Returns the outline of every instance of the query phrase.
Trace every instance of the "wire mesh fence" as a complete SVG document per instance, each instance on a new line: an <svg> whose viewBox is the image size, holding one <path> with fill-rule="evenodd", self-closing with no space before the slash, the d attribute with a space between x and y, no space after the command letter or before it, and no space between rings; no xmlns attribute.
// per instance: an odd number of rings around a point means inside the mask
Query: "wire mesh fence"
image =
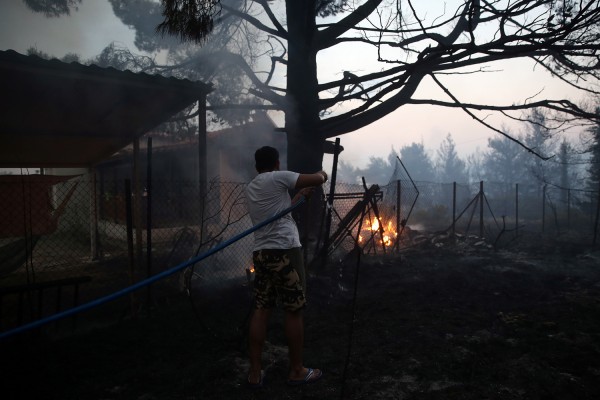
<svg viewBox="0 0 600 400"><path fill-rule="evenodd" d="M65 308L106 295L188 260L251 227L245 204L244 183L212 181L204 185L188 181L153 181L150 187L140 188L138 197L127 181L96 180L93 174L66 177L40 176L4 176L0 181L0 328L4 330ZM498 238L516 240L527 231L557 236L577 233L579 242L591 245L597 228L598 192L534 185L513 185L497 183L449 184L416 182L399 175L395 180L384 186L337 183L330 207L325 204L327 197L314 199L327 211L307 220L317 228L320 244L324 243L323 218L331 217L329 236L337 234L340 240L335 243L335 251L346 252L358 244L368 253L380 254L397 251L413 244L415 236L441 232L476 236L495 244L501 244ZM253 237L249 235L214 255L140 293L122 299L91 316L110 321L136 313L143 305L156 302L158 298L200 286L246 285L251 278ZM369 190L372 195L364 202Z"/></svg>

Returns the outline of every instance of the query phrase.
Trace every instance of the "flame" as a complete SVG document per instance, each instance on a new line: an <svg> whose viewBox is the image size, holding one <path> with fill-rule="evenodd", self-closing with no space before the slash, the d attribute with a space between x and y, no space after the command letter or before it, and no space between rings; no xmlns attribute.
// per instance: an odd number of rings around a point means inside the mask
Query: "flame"
<svg viewBox="0 0 600 400"><path fill-rule="evenodd" d="M367 219L365 226L363 229L363 233L358 235L358 242L360 243L364 242L364 236L363 238L364 231L370 232L372 233L365 233L370 236L374 233L379 233L381 226L383 232L382 239L377 240L378 244L384 245L387 247L392 246L398 236L398 232L394 228L392 220L389 220L386 224L382 222L380 218L374 218L373 220Z"/></svg>
<svg viewBox="0 0 600 400"><path fill-rule="evenodd" d="M367 220L367 225L371 225L370 226L371 231L375 231L379 230L380 224L380 223L379 219L374 219L372 223Z"/></svg>

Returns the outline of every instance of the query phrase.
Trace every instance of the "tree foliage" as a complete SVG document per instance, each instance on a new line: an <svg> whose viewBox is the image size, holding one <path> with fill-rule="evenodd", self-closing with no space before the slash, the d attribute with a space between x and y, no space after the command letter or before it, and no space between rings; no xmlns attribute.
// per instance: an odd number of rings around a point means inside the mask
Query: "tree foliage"
<svg viewBox="0 0 600 400"><path fill-rule="evenodd" d="M168 50L180 46L180 41L176 36L157 34L157 28L164 18L162 14L164 12L160 4L152 0L137 0L133 2L125 0L108 0L112 7L114 14L127 26L135 32L135 36L134 43L137 49L145 52L152 53L161 50Z"/></svg>
<svg viewBox="0 0 600 400"><path fill-rule="evenodd" d="M528 147L539 154L554 154L557 150L557 144L553 134L547 127L547 116L541 109L532 109L528 118L529 122L527 125L528 129L525 135L523 141ZM527 173L533 180L541 184L550 182L558 184L559 180L559 168L557 163L550 163L541 158L528 158L524 160L527 167Z"/></svg>
<svg viewBox="0 0 600 400"><path fill-rule="evenodd" d="M569 125L590 126L598 123L597 115L572 98L550 98L540 94L518 93L505 104L482 103L477 95L470 98L455 85L458 77L485 74L500 69L506 60L528 60L582 94L597 95L600 47L600 0L525 0L514 2L499 0L452 0L445 2L416 2L412 0L254 0L171 0L126 2L122 0L110 0L121 20L140 31L135 44L146 49L165 47L168 39L152 37L149 21L156 21L160 31L204 46L202 53L190 47L169 45L171 62L179 64L182 72L193 65L203 81L211 81L222 71L237 81L233 87L240 95L215 96L209 100L212 110L264 109L284 111L284 128L288 136L288 166L304 173L321 169L325 140L363 128L406 105L432 105L459 109L490 129L541 157L548 157L490 121L488 116L495 113L521 122L530 118L528 111L537 108L545 110L544 128L549 131L566 130ZM334 51L337 56L334 65L322 65L320 55ZM75 0L45 0L51 3L73 5ZM428 94L423 88L437 87L439 95ZM144 19L144 10L151 10L149 19ZM24 0L29 3L46 3L42 1Z"/></svg>
<svg viewBox="0 0 600 400"><path fill-rule="evenodd" d="M487 151L484 153L483 172L483 177L485 181L508 183L522 183L526 176L527 169L525 162L526 157L517 144L506 137L496 137L488 139ZM519 139L523 137L510 133L508 134Z"/></svg>
<svg viewBox="0 0 600 400"><path fill-rule="evenodd" d="M190 39L197 43L203 43L206 39L213 29L213 21L219 10L219 0L190 0L183 2L176 0L162 0L164 21L157 26L157 31L164 34L169 34L180 37L182 39Z"/></svg>
<svg viewBox="0 0 600 400"><path fill-rule="evenodd" d="M460 158L456 150L456 146L451 134L449 132L444 141L440 145L439 149L437 151L437 173L438 181L447 183L452 182L459 182L464 183L468 181L468 176L465 161Z"/></svg>
<svg viewBox="0 0 600 400"><path fill-rule="evenodd" d="M478 115L478 111L503 113L520 120L524 110L540 107L556 114L547 121L549 130L566 121L577 123L594 118L593 114L568 99L543 99L495 105L471 103L452 91L448 83L454 74L484 73L487 67L503 60L527 58L575 88L589 92L595 90L586 84L597 82L600 9L598 1L573 1L538 0L513 2L470 0L440 4L434 15L422 5L412 1L365 0L361 2L327 1L264 1L254 1L243 14L222 5L222 18L233 14L263 33L268 51L270 70L261 78L244 68L252 77L250 91L259 98L286 113L285 127L292 147L302 155L290 154L288 159L294 168L306 169L310 164L313 169L322 161L322 142L326 139L362 128L407 104L429 104L461 109L487 126L523 146L527 146L497 127L491 125ZM348 44L373 47L376 58L372 69L356 69L340 60L338 73L325 76L318 70L317 53ZM435 84L449 99L415 97L418 90L426 82ZM271 85L276 68L282 68L287 84L279 86ZM318 18L328 16L319 23Z"/></svg>
<svg viewBox="0 0 600 400"><path fill-rule="evenodd" d="M590 185L592 190L597 190L600 182L600 122L587 130L591 136L590 146L588 150L591 156L588 170L590 177ZM600 107L596 108L596 113L600 116Z"/></svg>
<svg viewBox="0 0 600 400"><path fill-rule="evenodd" d="M425 147L423 143L413 143L411 145L403 146L400 150L400 158L414 181L435 181L436 178L433 163L430 156L426 152Z"/></svg>

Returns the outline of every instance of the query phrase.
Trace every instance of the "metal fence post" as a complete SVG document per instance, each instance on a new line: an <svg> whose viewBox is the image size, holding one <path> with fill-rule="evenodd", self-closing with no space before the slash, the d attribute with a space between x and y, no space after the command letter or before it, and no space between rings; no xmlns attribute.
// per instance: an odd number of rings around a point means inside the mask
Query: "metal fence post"
<svg viewBox="0 0 600 400"><path fill-rule="evenodd" d="M570 216L571 206L571 192L570 188L568 189L567 190L567 228L570 229L571 215Z"/></svg>
<svg viewBox="0 0 600 400"><path fill-rule="evenodd" d="M90 205L89 209L90 215L90 244L91 260L98 260L98 207L96 185L96 172L94 168L90 168L89 175L89 190L90 198L89 196Z"/></svg>
<svg viewBox="0 0 600 400"><path fill-rule="evenodd" d="M546 196L546 190L547 186L546 183L543 187L542 198L542 232L545 232L545 214L546 200L545 202Z"/></svg>
<svg viewBox="0 0 600 400"><path fill-rule="evenodd" d="M323 262L325 262L325 257L327 253L330 243L330 233L332 220L332 216L333 204L336 186L337 174L338 159L340 151L340 139L336 137L334 151L334 156L332 170L332 175L330 180L330 184L329 197L326 196L327 206L326 222L324 236L324 242L322 250L323 258Z"/></svg>
<svg viewBox="0 0 600 400"><path fill-rule="evenodd" d="M396 182L397 193L396 200L396 230L397 236L395 242L396 251L400 251L400 239L399 235L401 231L401 227L400 229L401 223L401 181L398 179Z"/></svg>
<svg viewBox="0 0 600 400"><path fill-rule="evenodd" d="M595 219L593 233L594 231L592 246L596 246L596 242L598 231L598 225L600 218L600 180L599 182L599 186L598 191L597 202ZM592 197L593 195L593 191L591 195Z"/></svg>
<svg viewBox="0 0 600 400"><path fill-rule="evenodd" d="M515 186L515 233L518 238L519 230L519 185L518 182Z"/></svg>
<svg viewBox="0 0 600 400"><path fill-rule="evenodd" d="M129 263L130 267L129 272L130 284L135 283L135 259L134 254L133 231L132 200L131 183L131 179L125 179L125 195L126 217L127 241ZM134 293L130 293L130 304L132 317L135 317L135 297Z"/></svg>
<svg viewBox="0 0 600 400"><path fill-rule="evenodd" d="M146 258L147 266L147 277L152 276L152 200L152 137L148 137L147 142L147 163L146 190L144 191L146 202L146 248L147 254ZM150 306L152 298L152 285L147 285L147 295L148 307Z"/></svg>
<svg viewBox="0 0 600 400"><path fill-rule="evenodd" d="M456 213L456 200L457 186L456 182L453 182L453 190L452 209L452 232L453 236L455 235L455 231Z"/></svg>
<svg viewBox="0 0 600 400"><path fill-rule="evenodd" d="M480 200L480 205L479 203L480 209L480 237L482 237L483 239L484 231L484 219L483 221L484 213L484 196L483 185L483 181L480 181L480 194L479 192Z"/></svg>
<svg viewBox="0 0 600 400"><path fill-rule="evenodd" d="M140 184L139 155L140 149L139 142L139 138L135 138L133 145L133 214L133 226L135 230L135 255L136 265L139 269L143 262L143 253L142 220L141 191Z"/></svg>

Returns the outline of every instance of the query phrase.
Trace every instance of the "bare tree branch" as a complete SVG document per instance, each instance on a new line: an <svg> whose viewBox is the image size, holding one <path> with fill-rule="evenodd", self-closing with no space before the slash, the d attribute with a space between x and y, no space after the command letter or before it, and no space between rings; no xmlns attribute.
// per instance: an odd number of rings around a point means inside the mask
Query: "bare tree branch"
<svg viewBox="0 0 600 400"><path fill-rule="evenodd" d="M223 9L235 16L246 21L255 27L260 30L268 33L272 35L287 39L287 32L283 28L280 23L276 21L271 11L266 2L262 1L255 1L259 4L264 7L272 21L275 25L275 29L269 27L264 24L259 20L249 14L228 6L224 4L221 5Z"/></svg>

